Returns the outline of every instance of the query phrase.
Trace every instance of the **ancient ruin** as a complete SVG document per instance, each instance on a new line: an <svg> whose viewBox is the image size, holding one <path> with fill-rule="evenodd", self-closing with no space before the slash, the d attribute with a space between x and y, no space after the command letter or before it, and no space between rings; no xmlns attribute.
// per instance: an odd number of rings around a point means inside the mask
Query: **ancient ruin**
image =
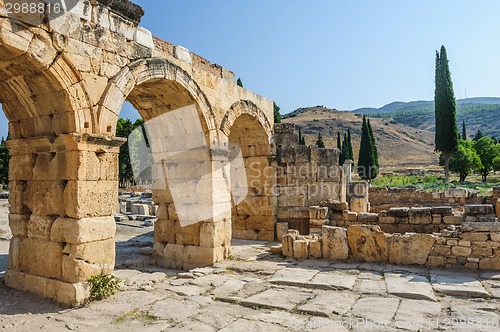
<svg viewBox="0 0 500 332"><path fill-rule="evenodd" d="M274 123L272 101L236 85L233 72L210 62L180 46L158 39L139 25L143 10L127 0L82 0L68 13L36 25L26 15L6 16L4 0L0 0L0 102L9 121L10 185L10 226L13 236L10 243L9 266L5 279L6 285L68 304L80 303L88 297L87 281L92 275L112 274L115 260L115 213L137 209L138 214L156 215L153 258L162 267L188 270L211 265L229 258L232 238L283 242L283 255L302 259L311 257L335 260L354 260L449 267L457 265L473 269L500 269L500 234L498 192L491 202L480 202L456 192L432 197L441 206L424 208L418 201L412 206L397 206L381 193L369 192L368 184L351 181L351 163L338 166L339 149L322 149L298 145L294 125ZM183 113L191 123L201 123L202 134L183 127L182 143L200 139L206 143L208 160L188 159L204 172L203 182L190 171L194 168L153 155L152 164L200 187L196 195L186 198L190 203L181 211L173 196L175 184L154 186L152 194L153 205L137 203L133 206L118 198L118 151L124 140L114 136L118 116L125 100L131 102L146 122L168 113L193 107L194 115ZM229 164L231 143L240 147L248 183L243 186L247 193L236 205L231 190L238 185L232 177L237 170ZM182 226L180 214L189 216L190 225ZM456 214L451 205L465 206L464 213ZM165 179L153 172L153 181L162 183ZM210 214L198 217L200 206ZM167 124L156 132L169 131Z"/></svg>

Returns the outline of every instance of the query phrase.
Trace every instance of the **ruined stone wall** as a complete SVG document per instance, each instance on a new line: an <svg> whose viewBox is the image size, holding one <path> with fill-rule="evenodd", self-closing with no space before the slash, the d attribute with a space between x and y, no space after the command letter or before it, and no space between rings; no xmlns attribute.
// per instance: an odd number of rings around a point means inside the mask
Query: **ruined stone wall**
<svg viewBox="0 0 500 332"><path fill-rule="evenodd" d="M316 146L299 146L294 124L275 124L275 137L277 165L277 213L278 221L288 222L290 228L299 230L301 234L309 234L309 206L323 203L345 201L346 186L342 169L338 164L339 153L338 149L320 149Z"/></svg>
<svg viewBox="0 0 500 332"><path fill-rule="evenodd" d="M392 207L411 206L415 207L422 206L436 206L443 205L462 206L466 204L481 204L486 203L486 199L482 197L478 196L477 192L461 188L453 189L448 189L443 192L435 191L431 192L423 190L419 190L414 188L369 188L369 199L372 212L379 212L383 210L387 210Z"/></svg>
<svg viewBox="0 0 500 332"><path fill-rule="evenodd" d="M500 224L494 214L493 205L465 205L465 214L456 216L452 215L451 207L421 208L399 208L382 215L364 213L358 214L358 220L344 223L345 227L337 227L343 223L335 222L338 226L323 224L321 233L308 237L300 236L297 230L291 230L282 239L282 251L285 256L301 259L311 258L319 258L400 264L424 265L430 267L460 267L472 269L489 269L500 270ZM311 220L331 216L339 212L328 212L332 208L320 207L310 207ZM431 226L422 223L434 222L439 232L419 233L412 232L404 233L402 229L421 230L432 230ZM388 231L387 226L379 222L385 219L392 219L394 223L408 222L404 224L395 225Z"/></svg>

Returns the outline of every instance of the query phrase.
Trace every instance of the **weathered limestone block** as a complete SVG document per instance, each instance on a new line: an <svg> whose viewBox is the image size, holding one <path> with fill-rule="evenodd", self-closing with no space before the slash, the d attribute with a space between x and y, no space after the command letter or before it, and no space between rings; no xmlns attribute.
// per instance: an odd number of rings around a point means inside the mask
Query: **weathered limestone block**
<svg viewBox="0 0 500 332"><path fill-rule="evenodd" d="M201 236L200 241L200 246L208 248L225 247L230 247L230 242L232 237L231 222L227 221L217 221L215 222L205 222L201 223L200 228L200 232Z"/></svg>
<svg viewBox="0 0 500 332"><path fill-rule="evenodd" d="M498 220L500 221L500 197L498 200L497 198L496 205L496 215Z"/></svg>
<svg viewBox="0 0 500 332"><path fill-rule="evenodd" d="M465 210L465 214L469 216L479 215L492 214L494 213L494 209L493 205L489 204L470 204L464 206Z"/></svg>
<svg viewBox="0 0 500 332"><path fill-rule="evenodd" d="M317 219L318 211L320 207L318 206L310 206L309 209L309 218L312 219Z"/></svg>
<svg viewBox="0 0 500 332"><path fill-rule="evenodd" d="M118 181L69 181L64 190L64 206L66 211L66 215L72 218L82 218L112 215L114 208L115 202L118 201L118 194L117 189L118 185ZM58 204L61 205L62 200L58 200ZM56 215L62 215L65 213L56 213ZM45 215L51 215L50 213Z"/></svg>
<svg viewBox="0 0 500 332"><path fill-rule="evenodd" d="M308 252L309 250L309 255L314 258L321 258L322 256L322 241L318 239L315 239L309 242L309 247Z"/></svg>
<svg viewBox="0 0 500 332"><path fill-rule="evenodd" d="M379 216L379 223L384 224L394 224L398 221L397 220L395 217L387 216Z"/></svg>
<svg viewBox="0 0 500 332"><path fill-rule="evenodd" d="M131 212L132 214L143 215L149 215L149 206L146 204L132 204L131 208Z"/></svg>
<svg viewBox="0 0 500 332"><path fill-rule="evenodd" d="M488 233L486 232L465 232L460 235L460 237L463 241L464 240L476 242L486 242L488 239Z"/></svg>
<svg viewBox="0 0 500 332"><path fill-rule="evenodd" d="M56 219L53 224L51 230L50 238L52 242L56 242L74 244L79 244L100 241L114 238L116 230L116 224L113 217L107 217L84 218L80 219L68 218L61 217Z"/></svg>
<svg viewBox="0 0 500 332"><path fill-rule="evenodd" d="M304 240L295 240L293 244L293 250L294 252L293 257L300 260L309 258L308 257L308 241Z"/></svg>
<svg viewBox="0 0 500 332"><path fill-rule="evenodd" d="M238 215L243 216L245 215L250 216L257 216L255 215L264 216L273 216L273 213L275 210L276 201L274 197L253 197L249 196L242 202L237 206Z"/></svg>
<svg viewBox="0 0 500 332"><path fill-rule="evenodd" d="M389 251L389 262L395 264L413 264L424 265L427 261L432 248L435 242L435 240L433 236L429 234L407 234L403 235L393 235L390 242Z"/></svg>
<svg viewBox="0 0 500 332"><path fill-rule="evenodd" d="M27 225L27 234L28 238L33 239L38 239L45 240L49 241L51 236L51 229L56 218L56 217L52 216L48 216L40 217L42 216L31 215Z"/></svg>
<svg viewBox="0 0 500 332"><path fill-rule="evenodd" d="M35 157L31 154L20 154L18 155L12 155L9 164L9 179L17 181L29 181L33 179L33 170L35 162Z"/></svg>
<svg viewBox="0 0 500 332"><path fill-rule="evenodd" d="M464 221L464 216L462 215L458 215L456 216L452 215L450 216L444 216L443 218L443 222L448 225L461 225Z"/></svg>
<svg viewBox="0 0 500 332"><path fill-rule="evenodd" d="M410 209L408 208L403 207L401 208L390 208L388 211L388 215L397 218L408 218Z"/></svg>
<svg viewBox="0 0 500 332"><path fill-rule="evenodd" d="M366 198L352 197L350 199L350 208L352 212L362 213L364 212L368 212L369 210L369 204L367 199Z"/></svg>
<svg viewBox="0 0 500 332"><path fill-rule="evenodd" d="M30 215L9 214L9 226L14 237L15 236L21 237L23 238L27 237L27 228L28 222L30 218Z"/></svg>
<svg viewBox="0 0 500 332"><path fill-rule="evenodd" d="M63 249L60 243L51 242L37 239L25 239L20 243L19 250L19 263L20 271L32 275L61 280L62 278L62 265Z"/></svg>
<svg viewBox="0 0 500 332"><path fill-rule="evenodd" d="M444 197L447 198L465 198L468 196L468 192L466 189L460 188L449 188L451 189L446 189L444 192Z"/></svg>
<svg viewBox="0 0 500 332"><path fill-rule="evenodd" d="M358 222L363 223L374 223L378 222L379 218L379 215L375 213L371 213L361 212L362 213L358 213L357 220Z"/></svg>
<svg viewBox="0 0 500 332"><path fill-rule="evenodd" d="M209 266L214 264L227 258L229 254L229 248L222 247L212 248L205 248L196 246L172 244L167 244L158 262L163 266L167 268L175 268L187 270L197 267Z"/></svg>
<svg viewBox="0 0 500 332"><path fill-rule="evenodd" d="M446 258L442 256L430 256L429 255L428 260L426 265L429 267L441 267L446 266Z"/></svg>
<svg viewBox="0 0 500 332"><path fill-rule="evenodd" d="M471 255L472 251L473 250L469 247L459 246L453 246L452 249L452 253L454 256L463 257L468 257Z"/></svg>
<svg viewBox="0 0 500 332"><path fill-rule="evenodd" d="M491 232L490 235L492 241L496 242L500 242L500 232Z"/></svg>
<svg viewBox="0 0 500 332"><path fill-rule="evenodd" d="M8 258L9 260L9 270L18 271L20 271L20 259L19 255L20 251L20 245L24 239L24 238L16 236L13 236L11 240L10 239L9 254Z"/></svg>
<svg viewBox="0 0 500 332"><path fill-rule="evenodd" d="M63 194L65 186L65 182L53 181L28 181L23 197L23 203L30 209L33 214L42 216L53 215L64 215ZM114 207L116 200L112 202ZM113 211L113 207L109 208ZM112 211L108 214L111 215Z"/></svg>
<svg viewBox="0 0 500 332"><path fill-rule="evenodd" d="M328 226L323 226L322 229L323 255L323 257L327 259L340 260L345 260L349 258L349 248L347 238L347 232L345 228L336 227Z"/></svg>
<svg viewBox="0 0 500 332"><path fill-rule="evenodd" d="M464 223L462 226L462 231L467 232L500 232L500 223L498 222L477 222L473 223Z"/></svg>
<svg viewBox="0 0 500 332"><path fill-rule="evenodd" d="M445 216L452 215L453 211L451 206L437 206L435 207L431 207L431 213L434 215L438 215Z"/></svg>
<svg viewBox="0 0 500 332"><path fill-rule="evenodd" d="M389 244L388 245L389 239L387 235L381 231L380 227L376 226L360 226L357 225L348 227L347 232L347 237L351 254L353 259L362 261L373 262L387 262L389 257L389 250L388 252Z"/></svg>
<svg viewBox="0 0 500 332"><path fill-rule="evenodd" d="M480 269L491 270L500 270L500 257L495 257L493 258L485 258L481 259L479 263L479 267Z"/></svg>
<svg viewBox="0 0 500 332"><path fill-rule="evenodd" d="M32 211L30 209L25 203L25 199L27 187L27 182L23 181L9 181L9 212L15 214L31 214Z"/></svg>
<svg viewBox="0 0 500 332"><path fill-rule="evenodd" d="M443 224L443 219L442 215L438 214L433 214L432 217L432 224L437 225L441 224L442 222Z"/></svg>
<svg viewBox="0 0 500 332"><path fill-rule="evenodd" d="M410 217L409 223L414 224L431 224L432 222L432 218L431 209L429 208L411 208L409 214L409 219Z"/></svg>
<svg viewBox="0 0 500 332"><path fill-rule="evenodd" d="M282 237L287 234L289 229L289 225L288 222L280 222L276 223L276 237L278 241L281 241Z"/></svg>
<svg viewBox="0 0 500 332"><path fill-rule="evenodd" d="M200 244L200 223L197 223L183 227L181 226L180 222L176 221L175 224L176 244L188 245L199 246Z"/></svg>
<svg viewBox="0 0 500 332"><path fill-rule="evenodd" d="M294 253L293 245L295 240L298 235L299 234L297 230L289 230L287 234L282 237L282 241L283 255L287 257L293 257Z"/></svg>
<svg viewBox="0 0 500 332"><path fill-rule="evenodd" d="M113 239L82 244L68 244L64 249L64 255L62 259L62 276L64 281L72 283L86 282L91 276L103 274L107 275L112 273L114 267L115 257L115 243Z"/></svg>

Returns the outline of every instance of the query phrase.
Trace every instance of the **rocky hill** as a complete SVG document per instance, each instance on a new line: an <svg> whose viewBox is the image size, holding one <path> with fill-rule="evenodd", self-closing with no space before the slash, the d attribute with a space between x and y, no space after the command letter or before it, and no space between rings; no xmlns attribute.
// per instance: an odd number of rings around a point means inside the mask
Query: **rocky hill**
<svg viewBox="0 0 500 332"><path fill-rule="evenodd" d="M478 130L482 130L485 135L492 136L500 138L500 98L483 97L481 98L472 98L457 100L457 121L461 134L461 125L462 121L466 122L467 129L469 138L473 136ZM434 125L435 121L434 114L434 101L414 101L412 102L394 102L379 108L362 108L352 111L358 114L360 113L369 115L373 117L393 119L397 122L403 124L416 128L430 131L434 131Z"/></svg>
<svg viewBox="0 0 500 332"><path fill-rule="evenodd" d="M438 157L434 152L434 134L427 130L423 130L398 123L391 119L379 118L370 118L377 142L381 166L388 168L425 168L434 166L438 164ZM356 113L330 109L320 106L315 107L302 108L284 116L283 122L289 122L294 123L301 128L308 144L314 144L320 131L323 135L326 147L337 147L337 132L345 133L350 127L353 135L353 145L354 153L357 160L361 135L362 116Z"/></svg>

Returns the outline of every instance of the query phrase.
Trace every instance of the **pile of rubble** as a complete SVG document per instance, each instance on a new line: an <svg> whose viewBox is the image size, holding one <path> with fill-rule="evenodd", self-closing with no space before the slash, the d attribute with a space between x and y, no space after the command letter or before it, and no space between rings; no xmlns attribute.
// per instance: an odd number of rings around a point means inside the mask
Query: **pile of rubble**
<svg viewBox="0 0 500 332"><path fill-rule="evenodd" d="M151 192L147 191L145 192L124 192L120 194L118 207L114 218L117 223L128 223L139 224L146 227L153 226L157 220L157 214L158 206L153 201Z"/></svg>

